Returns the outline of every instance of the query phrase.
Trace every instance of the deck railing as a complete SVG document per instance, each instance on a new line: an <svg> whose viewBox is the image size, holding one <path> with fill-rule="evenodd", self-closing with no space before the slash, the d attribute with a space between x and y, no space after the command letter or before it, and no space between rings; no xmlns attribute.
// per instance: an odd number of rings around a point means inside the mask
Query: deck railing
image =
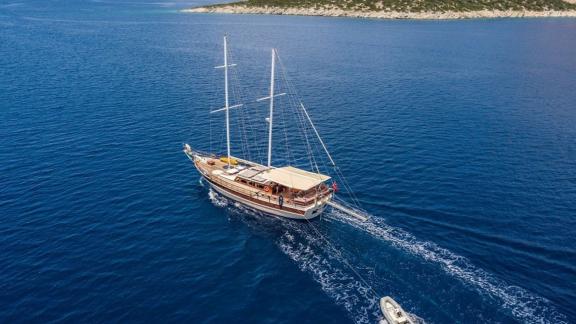
<svg viewBox="0 0 576 324"><path fill-rule="evenodd" d="M278 204L279 198L271 195L262 194L258 191L246 189L231 183L233 181L228 181L220 179L216 176L217 177L211 177L211 180L219 185L234 191L244 194L261 201L270 203L274 202L274 203ZM307 207L306 205L304 206L296 204L293 199L285 199L283 206L289 206L295 209L303 210L302 206L303 207Z"/></svg>

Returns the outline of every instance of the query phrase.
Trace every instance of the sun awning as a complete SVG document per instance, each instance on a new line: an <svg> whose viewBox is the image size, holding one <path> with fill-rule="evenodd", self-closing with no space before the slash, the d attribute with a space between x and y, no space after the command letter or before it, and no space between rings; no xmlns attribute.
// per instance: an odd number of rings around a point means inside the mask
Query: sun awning
<svg viewBox="0 0 576 324"><path fill-rule="evenodd" d="M284 186L295 189L304 191L312 188L330 179L330 177L322 174L310 172L290 166L283 167L266 170L260 174L261 177Z"/></svg>

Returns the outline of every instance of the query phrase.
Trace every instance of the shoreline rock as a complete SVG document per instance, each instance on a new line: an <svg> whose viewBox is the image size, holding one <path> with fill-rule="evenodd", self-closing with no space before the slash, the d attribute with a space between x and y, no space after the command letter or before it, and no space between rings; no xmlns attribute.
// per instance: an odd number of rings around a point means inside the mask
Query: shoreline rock
<svg viewBox="0 0 576 324"><path fill-rule="evenodd" d="M290 8L268 7L252 7L241 5L225 5L219 6L200 7L180 10L181 12L190 13L214 13L237 14L286 15L311 16L342 17L384 19L402 19L435 20L470 19L479 18L530 18L553 17L576 17L576 10L572 10L560 11L556 10L540 11L515 11L511 10L507 11L497 10L467 11L439 12L408 12L386 11L359 11L345 10L338 8Z"/></svg>

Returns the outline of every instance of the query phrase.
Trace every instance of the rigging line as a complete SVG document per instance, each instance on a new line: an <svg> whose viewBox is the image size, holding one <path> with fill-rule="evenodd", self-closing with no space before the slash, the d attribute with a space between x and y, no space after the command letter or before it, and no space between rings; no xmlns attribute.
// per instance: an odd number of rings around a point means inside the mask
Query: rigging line
<svg viewBox="0 0 576 324"><path fill-rule="evenodd" d="M246 123L246 115L244 109L237 114L237 118L239 122L239 128L240 138L242 145L243 154L248 160L252 160L250 146L250 142L248 139ZM237 81L235 87L234 93L239 97L239 100L243 102L244 98L244 92L240 82L240 77L238 71L234 71L233 76L236 81Z"/></svg>
<svg viewBox="0 0 576 324"><path fill-rule="evenodd" d="M261 146L259 133L257 127L254 125L255 121L251 118L247 118L248 122L247 123L251 136L253 142L255 147L257 156L260 162L260 164L263 164L264 159L263 150ZM248 109L245 111L248 112Z"/></svg>
<svg viewBox="0 0 576 324"><path fill-rule="evenodd" d="M239 117L241 122L242 132L242 139L245 143L245 147L250 161L252 159L252 149L254 141L252 140L254 137L254 131L251 122L251 118L249 118L249 114L248 109L244 109L238 112ZM242 91L241 96L246 97ZM258 147L256 144L256 150L259 151ZM262 155L258 151L258 155Z"/></svg>
<svg viewBox="0 0 576 324"><path fill-rule="evenodd" d="M237 127L237 131L240 139L240 144L242 152L243 157L250 160L250 151L248 147L248 141L246 137L244 121L244 116L243 111L239 113L235 114L235 120L237 120L240 127ZM237 74L233 73L233 81L238 81L233 83L232 91L235 98L241 98L242 97L241 93L241 89L239 87L239 79L234 77Z"/></svg>
<svg viewBox="0 0 576 324"><path fill-rule="evenodd" d="M320 172L315 154L313 153L318 152L315 141L314 143L313 141L311 146L308 138L308 126L303 117L301 112L299 109L295 109L297 118L298 116L299 125L302 130L306 140L308 148L308 153L310 160L311 168L316 170L317 173L321 173ZM294 97L298 97L297 92L295 88L289 80L286 70L280 58L279 57L279 62L281 67L282 75L290 91L288 91L294 95L290 96L293 103L294 107L298 107L298 103L302 100L294 99Z"/></svg>
<svg viewBox="0 0 576 324"><path fill-rule="evenodd" d="M303 116L301 111L298 109L299 105L299 102L297 98L293 98L293 106L295 110L295 114L298 118L300 126L304 133L307 137L312 134L308 135L309 128L307 123ZM315 141L311 141L310 149L310 153L313 158L312 162L318 173L320 173L320 169L318 161L316 159L316 154L314 153L319 153L316 142ZM325 169L324 161L321 158L320 163ZM319 157L322 157L322 154L318 154Z"/></svg>
<svg viewBox="0 0 576 324"><path fill-rule="evenodd" d="M236 69L232 69L231 73L229 75L230 82L229 83L231 86L231 95L233 104L237 102L239 97L238 92L238 88L239 80L236 78L234 78ZM242 133L241 128L235 126L234 131L235 129L234 139L237 139L237 144L239 141L239 148L241 152L243 157L245 156L245 144L242 138ZM238 114L234 114L229 117L232 118L236 121L235 125L239 125L239 118ZM232 63L234 58L231 53L233 51L229 50L228 54L229 59ZM230 107L227 108L230 109Z"/></svg>
<svg viewBox="0 0 576 324"><path fill-rule="evenodd" d="M245 140L249 143L247 145L251 159L253 155L252 154L254 150L253 147L255 147L255 153L257 157L261 159L261 153L256 141L254 140L255 136L254 128L252 124L252 120L250 117L248 109L241 112L242 116L245 136Z"/></svg>
<svg viewBox="0 0 576 324"><path fill-rule="evenodd" d="M361 282L363 282L374 296L376 300L379 300L381 294L378 293L360 274L348 261L336 247L321 233L309 219L305 218L307 222L311 227L317 234L317 235L323 239L327 246L328 246L339 256L341 261L359 278Z"/></svg>
<svg viewBox="0 0 576 324"><path fill-rule="evenodd" d="M225 151L221 148L224 147L225 139L225 132L221 132L220 135L220 140L217 147L217 152L220 152Z"/></svg>
<svg viewBox="0 0 576 324"><path fill-rule="evenodd" d="M335 171L339 179L344 186L345 189L347 193L352 201L352 204L357 208L361 210L360 204L358 199L351 187L339 168L335 168Z"/></svg>
<svg viewBox="0 0 576 324"><path fill-rule="evenodd" d="M318 148L318 145L316 141L311 141L315 160L316 160L316 156L321 157L323 156ZM300 115L303 121L302 123L305 125L308 136L312 137L314 139L313 135L310 131L310 126L306 121L302 115L300 111ZM318 170L319 173L320 171L320 166L322 166L325 170L325 164L323 159L322 158L319 162L321 163L316 162L316 166Z"/></svg>
<svg viewBox="0 0 576 324"><path fill-rule="evenodd" d="M299 120L304 134L306 138L306 141L308 145L308 150L309 158L311 162L313 168L317 173L321 173L319 168L318 163L316 160L316 151L314 147L314 142L310 141L308 133L308 129L303 119L300 115L298 111L297 110L297 115L300 119Z"/></svg>
<svg viewBox="0 0 576 324"><path fill-rule="evenodd" d="M213 152L213 147L212 143L213 139L213 133L212 126L213 128L212 122L212 118L213 117L209 116L209 146L210 148L209 152Z"/></svg>
<svg viewBox="0 0 576 324"><path fill-rule="evenodd" d="M249 160L252 160L252 155L251 142L249 136L249 129L247 126L249 119L250 118L247 118L248 111L246 110L242 110L239 115L242 123L242 127L243 141L245 141L245 144L247 156ZM239 88L239 95L241 96L242 100L245 100L245 96L243 88ZM237 75L238 79L240 79L240 75Z"/></svg>
<svg viewBox="0 0 576 324"><path fill-rule="evenodd" d="M344 185L344 186L350 197L353 201L353 202L359 209L359 201L357 197L339 168L334 164L334 169L337 176ZM288 76L285 76L287 84L288 83L291 87L292 85L292 90L296 95L297 97L297 90L292 84L287 77ZM279 57L279 62L282 67L282 72L286 75L286 71L283 67L283 63ZM316 142L312 142L317 153L318 152L319 152L317 145L316 147ZM310 124L304 122L303 125L307 126ZM301 99L300 102L301 104Z"/></svg>
<svg viewBox="0 0 576 324"><path fill-rule="evenodd" d="M318 145L318 144L317 140L315 140L310 143L312 143L312 147L314 151L314 156L316 160L316 156L320 157L320 164L324 170L328 170L325 161L323 157L325 156L322 152ZM300 106L301 102L300 100L295 106L297 108L295 108L298 113L298 115L301 119L304 126L307 132L310 132L309 136L313 138L315 137L311 130L311 126L314 126L308 122L303 114L303 111L300 110ZM318 165L318 161L317 163L316 161L317 165L318 172L320 172Z"/></svg>
<svg viewBox="0 0 576 324"><path fill-rule="evenodd" d="M209 98L208 102L211 103L219 102L221 98L220 94L223 90L218 86L212 87L206 92ZM213 131L214 123L213 118L209 113L209 130L210 134L209 151L213 153L215 141L217 141L217 135ZM221 57L220 53L221 49L221 44L215 45L212 49L213 52L218 52L220 55L212 55L212 64L208 66L212 67L221 64ZM210 72L205 74L209 76L209 82L206 84L221 85L220 81L216 81L217 77L221 75L215 72L214 69L210 68Z"/></svg>
<svg viewBox="0 0 576 324"><path fill-rule="evenodd" d="M299 113L296 109L296 114L298 118L299 123L298 125L302 131L306 143L307 151L311 169L316 171L320 173L314 156L312 150L308 137L305 126ZM281 75L290 90L291 85L287 77L285 69L280 58L278 59L280 67ZM292 93L296 93L289 90L290 95L290 99L294 104L294 99Z"/></svg>
<svg viewBox="0 0 576 324"><path fill-rule="evenodd" d="M341 183L343 183L345 188L353 203L357 208L361 209L359 201L357 197L349 184L349 183L342 173L339 167L334 164L334 170ZM298 93L296 89L288 79L286 70L280 57L278 57L279 64L281 67L282 74L288 85L296 97L299 97ZM313 159L319 174L318 167L314 157L312 154ZM306 130L304 133L307 139ZM307 122L302 124L307 125ZM314 148L318 151L317 147ZM315 142L312 143L316 144Z"/></svg>
<svg viewBox="0 0 576 324"><path fill-rule="evenodd" d="M317 157L321 158L322 154L319 152L315 141L314 141L309 138L314 138L310 132L309 134L309 126L304 118L301 111L297 108L298 104L296 101L295 108L296 114L299 118L300 123L304 133L309 143L309 153L316 172L321 174L320 168L320 164L325 170L324 161L321 159L318 162Z"/></svg>
<svg viewBox="0 0 576 324"><path fill-rule="evenodd" d="M316 135L328 157L333 166L337 166L336 165L331 156L322 139L319 134L310 117L302 102L300 102L300 106L302 109Z"/></svg>
<svg viewBox="0 0 576 324"><path fill-rule="evenodd" d="M292 135L297 133L297 131L289 132L290 136L286 136L289 135L285 133L286 140L288 144L295 148L293 152L291 151L289 156L293 162L291 162L295 165L300 165L297 157L300 153L298 142L294 141L297 137ZM294 119L290 109L291 107L291 103L290 96L288 96L288 100L284 102L283 114L284 123L287 124L290 122L290 124L295 124L291 121ZM289 89L287 88L286 84L282 84L284 92L288 93ZM291 144L295 143L295 145Z"/></svg>
<svg viewBox="0 0 576 324"><path fill-rule="evenodd" d="M308 224L316 233L326 244L328 246L337 254L342 262L351 270L370 291L374 296L376 300L380 300L379 299L381 295L376 292L375 288L370 285L364 277L353 267L339 250L323 235L309 219L304 217ZM293 187L293 180L291 180L292 185Z"/></svg>
<svg viewBox="0 0 576 324"><path fill-rule="evenodd" d="M289 142L287 130L288 126L287 125L287 119L285 116L285 112L286 106L284 102L279 101L279 108L281 116L282 128L284 134L285 146L287 154L287 160L289 165L293 161L294 161L293 155L292 155Z"/></svg>
<svg viewBox="0 0 576 324"><path fill-rule="evenodd" d="M222 86L222 83L218 82L212 84L216 84L221 85L217 87L216 91L212 92L212 95L214 99L213 102L217 102L222 99L221 93L224 92L224 86ZM224 151L222 148L224 147L226 141L225 139L226 135L224 130L224 132L220 132L220 136L219 139L218 144L215 149L217 153L220 153ZM214 61L218 63L216 63L211 66L215 66L220 65L221 62L220 59L215 58ZM215 80L219 74L212 72L212 76ZM219 53L222 49L223 48L219 47L218 51Z"/></svg>
<svg viewBox="0 0 576 324"><path fill-rule="evenodd" d="M354 192L351 187L348 181L343 174L339 167L336 167L335 170L345 187L353 202L357 208L361 209L359 200Z"/></svg>
<svg viewBox="0 0 576 324"><path fill-rule="evenodd" d="M317 161L313 151L313 147L310 143L310 140L306 128L306 126L301 117L297 109L293 107L297 107L297 101L292 94L290 97L290 101L292 105L293 109L295 109L292 115L293 118L300 131L298 133L301 139L307 144L305 148L306 152L306 156L310 165L311 170L318 172L319 170Z"/></svg>
<svg viewBox="0 0 576 324"><path fill-rule="evenodd" d="M264 164L265 158L264 137L259 135L264 132L264 128L261 127L266 125L263 122L258 123L253 119L249 119L249 126L253 135L254 141L258 155L259 160L260 164ZM260 121L264 121L264 116L262 114L258 115ZM257 126L260 125L260 127Z"/></svg>
<svg viewBox="0 0 576 324"><path fill-rule="evenodd" d="M238 118L240 126L239 131L241 135L242 147L244 153L249 160L252 160L252 138L254 137L254 133L252 122L251 124L252 119L248 117L248 108L240 109L237 113ZM241 102L247 102L246 97L245 91L245 87L242 87L241 84L242 77L241 76L240 69L234 69L233 73L234 87L234 91L235 95L239 97ZM260 151L258 146L256 144L256 150ZM261 156L260 152L257 154Z"/></svg>
<svg viewBox="0 0 576 324"><path fill-rule="evenodd" d="M317 172L320 173L319 167L315 157L314 152L320 152L316 142L313 141L311 146L307 133L309 124L303 121L302 111L298 109L296 111L299 118L300 123L306 142L308 150L309 157L312 169L315 167ZM354 205L359 209L362 209L358 206L360 206L359 201L357 197L339 168L335 165L334 171L346 190ZM295 88L289 80L287 76L286 70L280 57L278 57L280 68L281 74L286 83L291 91L288 91L295 96L298 96ZM294 96L290 96L291 98Z"/></svg>
<svg viewBox="0 0 576 324"><path fill-rule="evenodd" d="M243 87L237 87L239 88L238 92L244 104L248 108L242 109L240 113L242 118L243 138L246 142L246 146L250 157L252 156L252 145L253 143L256 149L257 157L262 165L262 154L260 146L258 140L259 138L255 129L254 123L252 118L248 118L249 107L250 107L249 103L256 103L256 101L249 102L246 98L246 94ZM240 85L241 73L240 69L234 69L234 77L236 81L237 79ZM247 89L248 95L255 96L250 90L250 88Z"/></svg>
<svg viewBox="0 0 576 324"><path fill-rule="evenodd" d="M265 121L268 115L268 109L262 109L262 103L256 99L251 102L255 104L258 103L260 108L258 111L258 121L252 121L258 126L255 126L257 132L255 137L260 156L261 164L265 165L267 160L267 155L268 145L267 136L263 135L269 132L268 125ZM258 85L255 89L263 89L268 88L268 82L269 78L267 77L265 78L256 78L259 80ZM252 98L259 98L262 94L260 90L253 90L251 94ZM271 74L268 72L266 73L269 75Z"/></svg>
<svg viewBox="0 0 576 324"><path fill-rule="evenodd" d="M314 170L320 174L319 169L315 157L313 153L313 149L308 138L308 135L304 124L303 123L301 117L299 120L301 129L306 143L308 159L309 159L311 169L314 171ZM297 111L297 116L299 116L298 113Z"/></svg>
<svg viewBox="0 0 576 324"><path fill-rule="evenodd" d="M296 161L294 157L290 148L290 142L287 131L288 129L288 118L286 118L286 114L287 106L289 107L289 104L287 104L283 101L278 101L278 107L280 111L281 116L280 120L281 124L281 128L284 135L284 144L286 151L287 156L286 160L289 165ZM284 90L285 84L284 82L277 82L278 90ZM281 70L279 74L280 80L278 81L283 81L282 74Z"/></svg>

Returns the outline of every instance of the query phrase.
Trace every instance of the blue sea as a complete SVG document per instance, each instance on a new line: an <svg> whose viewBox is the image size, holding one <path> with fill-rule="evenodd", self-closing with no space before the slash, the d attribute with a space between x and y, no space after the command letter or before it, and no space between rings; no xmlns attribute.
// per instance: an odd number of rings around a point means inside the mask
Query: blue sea
<svg viewBox="0 0 576 324"><path fill-rule="evenodd" d="M0 4L0 323L376 323L379 318L377 298L388 294L426 323L576 323L576 19L516 19L449 21L392 21L315 17L185 14L177 10L203 3L190 1L115 1L3 0ZM331 210L311 223L286 220L259 214L211 192L181 150L182 142L207 151L222 133L224 121L208 111L223 106L222 71L212 67L222 64L222 35L229 34L232 57L244 85L256 95L267 95L270 49L274 46L325 142L361 204L372 217L363 223Z"/></svg>

